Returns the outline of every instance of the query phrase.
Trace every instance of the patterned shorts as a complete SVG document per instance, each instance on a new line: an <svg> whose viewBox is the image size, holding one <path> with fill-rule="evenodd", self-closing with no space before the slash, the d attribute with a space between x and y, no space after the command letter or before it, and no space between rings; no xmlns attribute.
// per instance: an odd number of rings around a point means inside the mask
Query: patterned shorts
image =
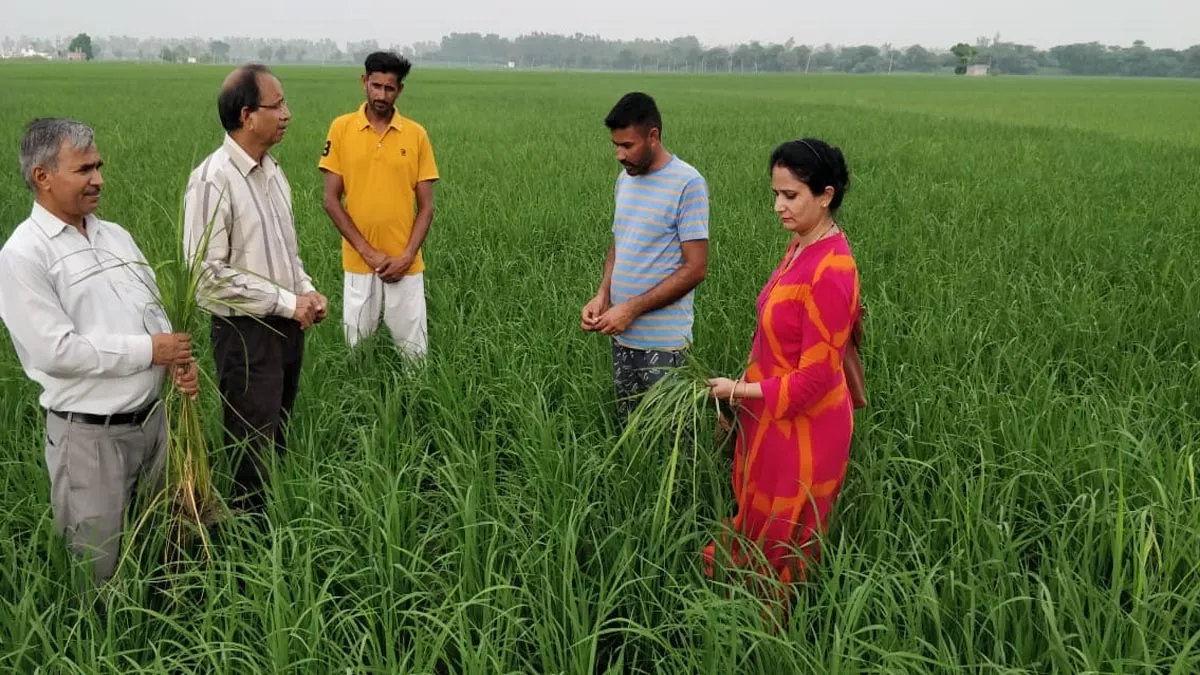
<svg viewBox="0 0 1200 675"><path fill-rule="evenodd" d="M620 422L623 427L629 416L639 403L641 396L672 369L683 366L686 357L683 351L642 350L623 346L614 341L612 351L613 372L617 403L617 411Z"/></svg>

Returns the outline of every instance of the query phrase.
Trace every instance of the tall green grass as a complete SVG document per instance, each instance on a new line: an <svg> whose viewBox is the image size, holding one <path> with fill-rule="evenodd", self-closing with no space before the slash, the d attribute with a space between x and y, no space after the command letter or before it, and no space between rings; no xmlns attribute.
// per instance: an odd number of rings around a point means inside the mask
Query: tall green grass
<svg viewBox="0 0 1200 675"><path fill-rule="evenodd" d="M0 668L16 672L585 673L1192 673L1200 666L1200 494L1197 490L1200 297L1191 260L1200 256L1195 183L1194 83L940 78L563 76L415 70L400 104L430 131L443 179L426 255L432 353L424 369L410 370L382 336L354 354L345 351L336 318L341 296L338 236L321 211L317 159L330 118L357 105L362 94L352 69L280 69L295 120L277 154L294 186L302 252L336 319L310 331L289 456L274 475L267 527L240 518L221 524L208 565L165 566L155 537L135 541L106 623L76 606L68 558L52 530L36 396L0 330L0 486ZM653 92L663 108L667 146L703 171L713 192L711 267L697 297L696 356L713 375L739 373L753 328L755 296L787 244L771 212L766 158L776 142L805 133L844 147L854 176L842 219L857 257L871 313L863 356L872 406L858 413L849 473L815 576L796 590L795 610L782 628L763 621L764 605L736 579L708 581L699 554L732 510L728 451L712 444L713 407L697 399L694 449L640 426L624 437L615 424L607 341L578 330L578 310L594 291L607 241L616 170L601 118L621 93L636 88ZM191 164L220 142L214 100L224 70L98 66L1 66L0 136L13 149L22 123L33 115L70 114L96 125L108 181L102 215L129 227L153 262L171 258L178 242L158 203L177 203ZM0 188L0 232L25 218L29 199L14 172ZM221 437L212 386L202 400L208 439ZM228 489L229 457L214 450L215 490ZM200 325L196 352L208 355L207 329ZM145 90L171 105L145 107Z"/></svg>

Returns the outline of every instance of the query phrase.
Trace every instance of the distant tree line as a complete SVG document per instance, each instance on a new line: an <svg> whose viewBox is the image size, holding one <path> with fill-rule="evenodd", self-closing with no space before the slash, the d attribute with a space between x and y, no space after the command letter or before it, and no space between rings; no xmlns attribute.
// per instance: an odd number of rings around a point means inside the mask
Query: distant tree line
<svg viewBox="0 0 1200 675"><path fill-rule="evenodd" d="M928 48L917 44L901 48L889 44L846 46L751 42L728 47L703 45L694 35L667 40L607 40L595 35L533 33L512 38L476 33L451 33L438 41L386 46L417 61L458 65L536 69L564 69L689 72L840 72L845 73L952 72L965 73L970 65L987 64L990 74L1005 75L1053 74L1148 77L1200 77L1200 43L1184 50L1151 48L1140 40L1127 47L1092 42L1056 46L1047 50L992 38L978 38L974 44L960 43L948 48ZM384 47L374 40L340 44L328 39L318 41L251 38L189 39L138 38L125 36L89 37L82 33L71 40L71 49L85 47L96 60L225 63L256 61L268 63L361 63L367 53ZM17 39L5 37L0 46L6 54L27 47L53 54L64 54L62 44L23 36Z"/></svg>

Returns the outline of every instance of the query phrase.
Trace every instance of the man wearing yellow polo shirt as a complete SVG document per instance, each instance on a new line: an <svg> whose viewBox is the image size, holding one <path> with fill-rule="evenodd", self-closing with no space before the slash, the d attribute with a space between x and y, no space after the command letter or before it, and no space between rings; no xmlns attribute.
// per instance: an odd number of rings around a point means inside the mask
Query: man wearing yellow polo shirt
<svg viewBox="0 0 1200 675"><path fill-rule="evenodd" d="M378 328L381 315L399 349L412 356L423 357L427 350L427 325L421 249L434 215L433 185L439 178L430 141L423 127L395 111L395 101L411 68L409 61L391 52L375 52L366 57L362 79L367 101L357 110L336 118L331 124L318 166L324 172L324 208L342 236L344 277L343 322L347 341L352 348Z"/></svg>

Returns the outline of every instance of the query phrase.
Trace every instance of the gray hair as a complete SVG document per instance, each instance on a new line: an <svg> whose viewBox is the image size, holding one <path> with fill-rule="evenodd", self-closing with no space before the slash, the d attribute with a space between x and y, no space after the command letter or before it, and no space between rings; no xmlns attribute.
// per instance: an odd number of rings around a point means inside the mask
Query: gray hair
<svg viewBox="0 0 1200 675"><path fill-rule="evenodd" d="M33 177L35 168L40 167L48 171L55 171L60 150L64 141L68 142L74 150L85 151L94 144L94 130L87 125L73 120L62 118L33 119L28 125L20 145L20 165L22 176L32 192L37 190Z"/></svg>

